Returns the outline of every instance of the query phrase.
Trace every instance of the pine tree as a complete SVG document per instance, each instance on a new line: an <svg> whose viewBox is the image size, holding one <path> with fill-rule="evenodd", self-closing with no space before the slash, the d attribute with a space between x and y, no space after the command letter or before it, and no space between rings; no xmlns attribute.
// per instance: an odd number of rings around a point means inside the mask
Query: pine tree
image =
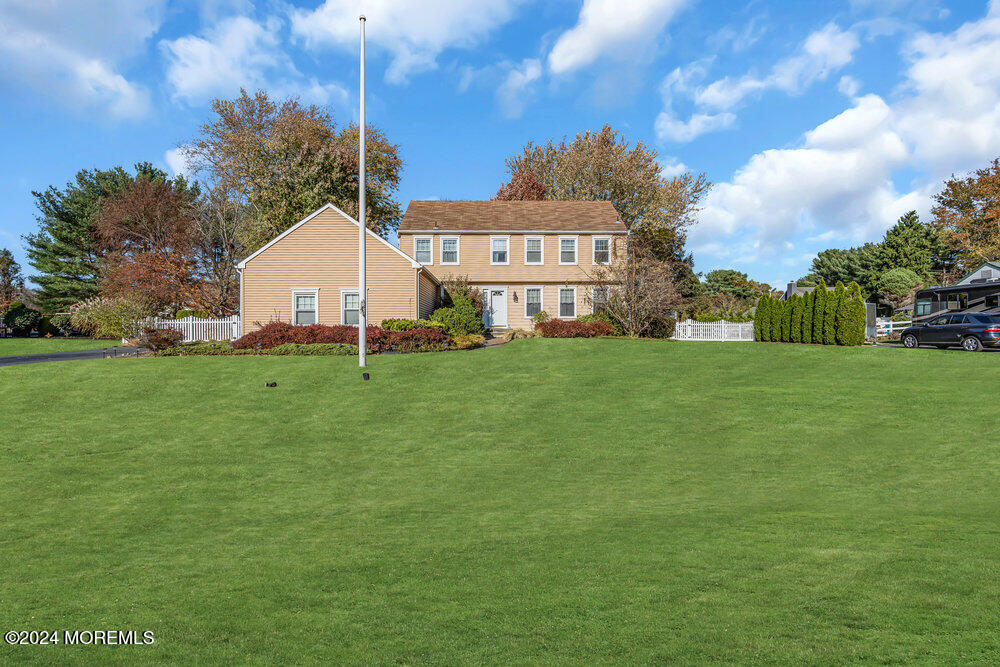
<svg viewBox="0 0 1000 667"><path fill-rule="evenodd" d="M33 192L38 210L39 233L25 236L28 261L39 273L30 277L41 288L34 296L42 310L51 312L64 311L71 305L96 295L99 290L99 263L101 255L96 246L92 234L92 228L104 199L120 192L136 178L120 166L109 170L82 170L77 173L74 182L68 183L62 191L53 186L42 192ZM136 167L137 174L146 176L152 180L166 179L167 174L147 163L138 163Z"/></svg>
<svg viewBox="0 0 1000 667"><path fill-rule="evenodd" d="M825 307L824 324L824 344L828 345L832 345L836 344L836 317L840 302L847 293L842 282L838 281L834 291L828 295Z"/></svg>
<svg viewBox="0 0 1000 667"><path fill-rule="evenodd" d="M807 292L804 296L803 305L802 328L801 339L803 343L812 343L813 304L814 292Z"/></svg>
<svg viewBox="0 0 1000 667"><path fill-rule="evenodd" d="M825 281L821 278L814 291L813 331L812 336L812 342L815 344L824 344L824 339L825 307L829 293L826 286Z"/></svg>
<svg viewBox="0 0 1000 667"><path fill-rule="evenodd" d="M789 339L791 343L802 343L802 337L803 302L801 295L795 294L792 298L792 308L791 329Z"/></svg>

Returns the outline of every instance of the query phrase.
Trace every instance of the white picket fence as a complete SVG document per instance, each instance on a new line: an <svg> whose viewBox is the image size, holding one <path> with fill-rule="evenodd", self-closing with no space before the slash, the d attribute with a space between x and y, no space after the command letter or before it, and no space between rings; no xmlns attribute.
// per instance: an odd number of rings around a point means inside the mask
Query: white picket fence
<svg viewBox="0 0 1000 667"><path fill-rule="evenodd" d="M699 322L689 319L677 323L673 338L677 340L724 341L754 341L753 322L730 322L723 320L715 322Z"/></svg>
<svg viewBox="0 0 1000 667"><path fill-rule="evenodd" d="M226 318L206 319L194 317L189 317L178 319L171 319L151 318L148 322L147 326L154 328L174 329L181 332L184 337L182 342L201 341L213 341L234 340L240 336L240 315L234 315Z"/></svg>
<svg viewBox="0 0 1000 667"><path fill-rule="evenodd" d="M910 321L892 321L886 318L878 318L876 321L876 337L886 337L895 332L897 333L911 326L912 322Z"/></svg>

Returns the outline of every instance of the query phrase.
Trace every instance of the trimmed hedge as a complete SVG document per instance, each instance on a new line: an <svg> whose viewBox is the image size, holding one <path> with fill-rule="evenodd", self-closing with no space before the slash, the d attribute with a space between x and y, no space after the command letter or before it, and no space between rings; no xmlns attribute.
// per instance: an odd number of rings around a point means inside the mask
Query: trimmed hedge
<svg viewBox="0 0 1000 667"><path fill-rule="evenodd" d="M454 348L460 350L472 349L484 347L486 340L484 336L476 334L469 334L455 337L453 341Z"/></svg>
<svg viewBox="0 0 1000 667"><path fill-rule="evenodd" d="M382 321L380 325L382 329L399 332L422 328L432 328L444 331L448 328L440 322L429 321L431 320L396 318L387 318Z"/></svg>
<svg viewBox="0 0 1000 667"><path fill-rule="evenodd" d="M298 345L327 344L356 345L358 338L358 327L343 325L332 326L315 324L306 326L296 326L282 322L272 322L258 330L245 335L232 344L233 349L268 350L281 345L292 344ZM401 331L390 331L377 327L368 327L366 337L368 349L371 353L439 351L449 349L452 343L451 338L439 328L425 327Z"/></svg>
<svg viewBox="0 0 1000 667"><path fill-rule="evenodd" d="M358 348L354 345L331 343L322 343L301 345L292 343L282 344L266 350L246 349L233 348L229 341L218 341L214 342L196 342L175 346L152 353L156 356L352 356L358 354Z"/></svg>
<svg viewBox="0 0 1000 667"><path fill-rule="evenodd" d="M280 356L353 356L357 355L359 351L357 345L334 343L323 343L300 345L299 344L287 343L267 350L267 355Z"/></svg>
<svg viewBox="0 0 1000 667"><path fill-rule="evenodd" d="M542 337L551 338L588 338L614 335L614 329L612 325L604 321L581 322L574 320L560 320L556 319L536 324L535 329Z"/></svg>
<svg viewBox="0 0 1000 667"><path fill-rule="evenodd" d="M754 327L754 340L766 342L771 341L848 345L860 345L864 342L866 326L866 309L860 286L854 281L847 289L840 281L833 292L828 292L822 279L818 287L802 296L794 295L783 301L777 301L769 295L762 296L755 310Z"/></svg>

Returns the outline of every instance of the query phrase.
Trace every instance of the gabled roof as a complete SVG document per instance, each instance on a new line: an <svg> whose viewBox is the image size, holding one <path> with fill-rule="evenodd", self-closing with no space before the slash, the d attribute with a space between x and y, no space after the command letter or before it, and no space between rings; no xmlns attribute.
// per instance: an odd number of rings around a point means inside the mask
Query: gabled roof
<svg viewBox="0 0 1000 667"><path fill-rule="evenodd" d="M958 286L983 269L988 267L996 270L1000 273L1000 263L992 261L989 261L982 264L972 271L968 273L956 282L953 286Z"/></svg>
<svg viewBox="0 0 1000 667"><path fill-rule="evenodd" d="M300 227L305 224L324 211L331 210L360 228L360 223L356 220L329 202L323 206L293 225L256 251L244 259L236 265L239 270L245 268L247 263ZM387 247L400 256L411 263L412 268L421 269L439 285L440 281L421 264L401 250L370 230L366 229L368 236L376 240Z"/></svg>
<svg viewBox="0 0 1000 667"><path fill-rule="evenodd" d="M410 203L398 229L401 233L449 231L454 232L569 232L628 233L611 201L416 201Z"/></svg>

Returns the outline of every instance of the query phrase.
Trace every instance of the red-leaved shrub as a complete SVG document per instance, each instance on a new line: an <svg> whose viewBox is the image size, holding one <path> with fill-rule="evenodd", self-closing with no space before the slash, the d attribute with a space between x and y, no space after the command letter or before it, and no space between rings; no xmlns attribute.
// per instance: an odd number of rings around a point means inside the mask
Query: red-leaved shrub
<svg viewBox="0 0 1000 667"><path fill-rule="evenodd" d="M290 343L304 345L320 343L358 344L358 327L344 325L331 326L318 324L303 326L296 326L283 322L272 322L258 330L247 334L232 343L232 348L237 349L270 349L277 346ZM451 346L451 338L441 330L426 327L396 332L372 326L367 328L367 350L375 354L389 351L414 352L446 350Z"/></svg>
<svg viewBox="0 0 1000 667"><path fill-rule="evenodd" d="M232 347L236 349L268 349L287 343L305 344L326 343L358 344L358 327L343 325L330 326L317 324L305 326L294 326L285 322L271 322L260 329L249 333L234 341ZM368 350L374 354L384 351L390 333L378 327L368 327L366 337Z"/></svg>
<svg viewBox="0 0 1000 667"><path fill-rule="evenodd" d="M393 351L404 352L418 352L447 350L451 345L451 339L447 334L438 329L424 327L406 331L388 332L388 338L387 347Z"/></svg>
<svg viewBox="0 0 1000 667"><path fill-rule="evenodd" d="M553 338L588 338L613 335L614 329L610 323L602 321L583 322L572 320L564 320L554 319L548 321L535 324L535 329L542 337Z"/></svg>

